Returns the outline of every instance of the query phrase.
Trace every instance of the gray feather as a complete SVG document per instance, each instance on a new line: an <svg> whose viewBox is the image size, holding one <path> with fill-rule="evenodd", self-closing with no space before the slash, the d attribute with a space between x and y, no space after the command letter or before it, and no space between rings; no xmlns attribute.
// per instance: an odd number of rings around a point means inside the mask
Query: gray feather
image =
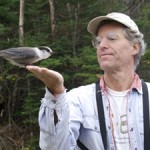
<svg viewBox="0 0 150 150"><path fill-rule="evenodd" d="M7 60L13 64L18 66L23 67L27 65L30 65L42 59L44 59L48 58L50 55L51 57L52 51L49 47L41 46L41 47L37 48L39 47L25 47L11 48L3 50L0 51L0 57L2 57ZM45 57L43 53L46 53L46 58L43 57Z"/></svg>

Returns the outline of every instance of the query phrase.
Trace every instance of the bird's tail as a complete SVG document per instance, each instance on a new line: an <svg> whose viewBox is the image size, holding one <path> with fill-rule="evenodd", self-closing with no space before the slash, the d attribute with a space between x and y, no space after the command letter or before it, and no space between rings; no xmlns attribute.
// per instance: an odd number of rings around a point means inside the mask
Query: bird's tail
<svg viewBox="0 0 150 150"><path fill-rule="evenodd" d="M10 55L7 51L3 50L0 50L0 57L4 57Z"/></svg>
<svg viewBox="0 0 150 150"><path fill-rule="evenodd" d="M0 57L3 57L7 55L4 51L5 50L0 50Z"/></svg>
<svg viewBox="0 0 150 150"><path fill-rule="evenodd" d="M0 53L0 57L3 56L3 51L1 49Z"/></svg>

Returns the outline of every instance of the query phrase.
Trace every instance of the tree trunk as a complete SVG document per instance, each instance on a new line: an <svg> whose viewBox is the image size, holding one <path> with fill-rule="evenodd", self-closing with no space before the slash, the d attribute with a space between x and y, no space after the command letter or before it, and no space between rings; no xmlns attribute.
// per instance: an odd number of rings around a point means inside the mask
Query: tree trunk
<svg viewBox="0 0 150 150"><path fill-rule="evenodd" d="M67 2L67 8L70 21L72 24L71 12L71 7L69 2Z"/></svg>
<svg viewBox="0 0 150 150"><path fill-rule="evenodd" d="M128 10L130 16L133 17L137 16L139 11L140 11L140 9L143 5L145 2L145 0L132 0L129 4L129 6L127 10Z"/></svg>
<svg viewBox="0 0 150 150"><path fill-rule="evenodd" d="M54 37L55 27L55 13L54 4L53 0L49 0L50 10L50 17L51 25L51 29L52 39Z"/></svg>
<svg viewBox="0 0 150 150"><path fill-rule="evenodd" d="M76 54L76 48L77 34L77 27L78 21L79 17L78 19L79 15L79 12L80 4L78 3L75 9L75 21L73 33L73 56L77 55Z"/></svg>
<svg viewBox="0 0 150 150"><path fill-rule="evenodd" d="M19 21L19 43L21 47L23 45L24 37L24 26L23 28L24 24L24 6L25 0L20 0L20 8Z"/></svg>

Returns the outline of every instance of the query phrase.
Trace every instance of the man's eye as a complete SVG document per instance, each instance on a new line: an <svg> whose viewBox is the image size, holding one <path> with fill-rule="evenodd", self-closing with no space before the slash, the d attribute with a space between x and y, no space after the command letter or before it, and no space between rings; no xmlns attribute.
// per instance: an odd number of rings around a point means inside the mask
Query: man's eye
<svg viewBox="0 0 150 150"><path fill-rule="evenodd" d="M99 44L101 43L101 40L97 40L96 43Z"/></svg>
<svg viewBox="0 0 150 150"><path fill-rule="evenodd" d="M93 39L92 42L93 45L96 49L97 47L101 42L101 38L99 37L97 37Z"/></svg>
<svg viewBox="0 0 150 150"><path fill-rule="evenodd" d="M101 38L100 37L96 37L95 40L96 43L100 44L101 40Z"/></svg>
<svg viewBox="0 0 150 150"><path fill-rule="evenodd" d="M117 40L118 39L118 35L114 33L110 33L107 35L107 39L110 40Z"/></svg>

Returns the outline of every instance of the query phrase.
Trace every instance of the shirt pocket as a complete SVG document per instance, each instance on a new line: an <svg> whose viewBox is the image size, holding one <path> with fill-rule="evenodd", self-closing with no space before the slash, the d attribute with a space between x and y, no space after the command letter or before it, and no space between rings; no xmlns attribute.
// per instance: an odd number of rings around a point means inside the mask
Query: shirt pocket
<svg viewBox="0 0 150 150"><path fill-rule="evenodd" d="M86 130L91 130L96 132L100 132L99 120L94 116L89 116L91 117L85 116L83 119L83 128Z"/></svg>
<svg viewBox="0 0 150 150"><path fill-rule="evenodd" d="M80 130L80 136L79 138L83 143L84 144L88 146L90 150L97 149L96 147L102 147L103 143L102 145L102 141L100 131L99 122L96 116L91 116L89 117L87 116L83 118L83 122ZM93 147L94 145L94 149Z"/></svg>

